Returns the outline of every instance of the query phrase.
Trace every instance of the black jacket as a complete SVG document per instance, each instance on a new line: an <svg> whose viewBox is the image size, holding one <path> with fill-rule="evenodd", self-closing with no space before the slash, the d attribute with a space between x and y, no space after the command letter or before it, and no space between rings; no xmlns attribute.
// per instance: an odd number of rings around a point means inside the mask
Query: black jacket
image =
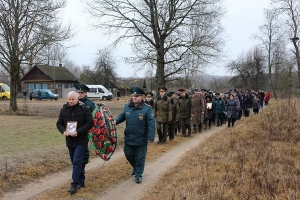
<svg viewBox="0 0 300 200"><path fill-rule="evenodd" d="M72 106L71 107L68 103L64 104L60 112L58 120L56 124L58 129L61 133L65 133L63 132L66 131L66 126L68 121L76 121L77 123L77 137L74 137L70 136L66 137L66 146L69 147L74 147L78 145L79 144L83 144L87 145L88 143L88 131L92 128L94 124L91 112L88 106L86 106L83 102L79 101L76 105Z"/></svg>

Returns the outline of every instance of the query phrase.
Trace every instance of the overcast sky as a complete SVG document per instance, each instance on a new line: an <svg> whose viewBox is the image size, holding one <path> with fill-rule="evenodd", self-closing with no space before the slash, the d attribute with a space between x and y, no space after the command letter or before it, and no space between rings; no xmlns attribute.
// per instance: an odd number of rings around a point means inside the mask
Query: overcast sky
<svg viewBox="0 0 300 200"><path fill-rule="evenodd" d="M253 35L258 34L260 25L264 24L264 19L263 10L270 7L270 0L224 0L224 5L227 13L222 22L225 29L225 37L228 38L224 50L228 56L227 60L232 60L236 59L238 55L254 47L255 40L251 39ZM93 63L96 58L97 51L109 45L113 40L107 36L103 36L100 30L93 30L88 23L89 17L83 10L84 4L79 0L67 0L67 6L64 13L64 19L71 22L75 26L78 31L77 33L68 44L73 44L77 45L69 50L69 58L74 62L80 66L87 65L93 66ZM145 76L145 72L139 72L135 73L135 69L121 61L123 57L130 55L130 47L125 44L117 48L117 49L113 56L117 62L117 67L116 71L119 77L126 77L137 76L141 77ZM219 67L215 67L206 69L205 73L219 75L229 75L224 68L226 62L218 63Z"/></svg>

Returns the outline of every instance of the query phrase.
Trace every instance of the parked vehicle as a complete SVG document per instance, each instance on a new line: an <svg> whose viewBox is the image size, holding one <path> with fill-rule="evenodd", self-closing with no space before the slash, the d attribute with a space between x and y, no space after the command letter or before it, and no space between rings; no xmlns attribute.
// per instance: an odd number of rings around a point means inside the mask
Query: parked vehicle
<svg viewBox="0 0 300 200"><path fill-rule="evenodd" d="M57 94L52 93L49 89L36 89L32 92L34 92L34 98L37 100L47 99L54 100L52 99L56 100L59 99L59 95ZM39 97L38 93L39 91L41 92L41 96Z"/></svg>
<svg viewBox="0 0 300 200"><path fill-rule="evenodd" d="M102 85L87 85L87 88L88 86L90 90L91 91L87 92L87 96L90 98L100 98L102 100L109 100L113 99L113 94L109 91Z"/></svg>
<svg viewBox="0 0 300 200"><path fill-rule="evenodd" d="M10 98L10 88L7 84L3 83L0 83L0 99L5 100L9 100Z"/></svg>

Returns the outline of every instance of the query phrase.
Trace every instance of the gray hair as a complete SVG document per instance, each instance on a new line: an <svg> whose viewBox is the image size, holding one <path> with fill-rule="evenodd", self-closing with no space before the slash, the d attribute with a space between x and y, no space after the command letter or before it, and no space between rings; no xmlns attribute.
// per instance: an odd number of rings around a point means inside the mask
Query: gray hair
<svg viewBox="0 0 300 200"><path fill-rule="evenodd" d="M78 99L79 98L79 94L75 91L70 91L68 94L68 98L70 96L74 96Z"/></svg>

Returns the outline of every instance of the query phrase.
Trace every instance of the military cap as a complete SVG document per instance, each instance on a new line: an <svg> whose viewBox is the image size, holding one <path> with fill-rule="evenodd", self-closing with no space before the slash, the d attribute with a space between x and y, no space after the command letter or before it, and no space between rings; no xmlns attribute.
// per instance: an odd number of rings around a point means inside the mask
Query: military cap
<svg viewBox="0 0 300 200"><path fill-rule="evenodd" d="M184 92L186 90L182 88L181 88L177 90L180 92Z"/></svg>
<svg viewBox="0 0 300 200"><path fill-rule="evenodd" d="M166 92L167 90L167 88L163 86L162 86L158 88L159 92Z"/></svg>
<svg viewBox="0 0 300 200"><path fill-rule="evenodd" d="M215 93L216 96L220 95L220 93Z"/></svg>
<svg viewBox="0 0 300 200"><path fill-rule="evenodd" d="M194 88L193 91L199 91L198 88Z"/></svg>
<svg viewBox="0 0 300 200"><path fill-rule="evenodd" d="M131 90L132 95L144 95L145 93L141 88L137 87L132 87Z"/></svg>
<svg viewBox="0 0 300 200"><path fill-rule="evenodd" d="M206 92L206 89L201 89L202 92Z"/></svg>
<svg viewBox="0 0 300 200"><path fill-rule="evenodd" d="M79 85L78 83L75 87L77 90L77 92L89 92L90 89L84 84L79 83Z"/></svg>
<svg viewBox="0 0 300 200"><path fill-rule="evenodd" d="M214 92L210 90L207 92L212 94Z"/></svg>
<svg viewBox="0 0 300 200"><path fill-rule="evenodd" d="M167 96L171 97L175 92L168 92Z"/></svg>
<svg viewBox="0 0 300 200"><path fill-rule="evenodd" d="M153 93L151 92L147 92L144 94L148 97L152 97L153 95Z"/></svg>

